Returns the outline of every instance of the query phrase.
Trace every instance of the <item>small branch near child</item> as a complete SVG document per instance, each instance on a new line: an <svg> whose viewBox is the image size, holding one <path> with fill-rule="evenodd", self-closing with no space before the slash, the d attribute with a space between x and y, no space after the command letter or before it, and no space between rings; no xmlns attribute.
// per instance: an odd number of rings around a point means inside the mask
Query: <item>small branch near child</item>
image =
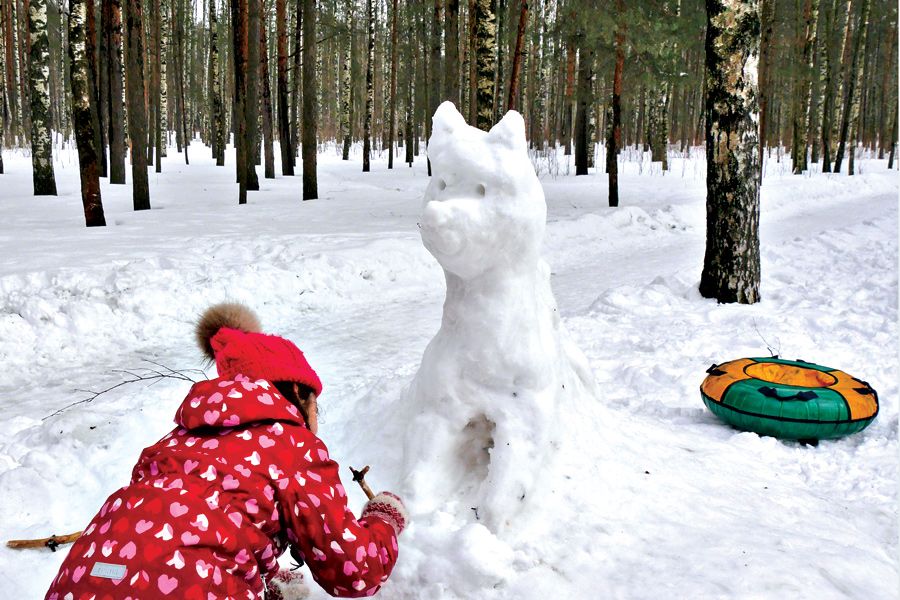
<svg viewBox="0 0 900 600"><path fill-rule="evenodd" d="M49 415L43 417L42 422L54 417L75 406L91 402L100 396L117 388L129 384L144 381L152 381L151 386L163 379L174 379L194 383L198 382L189 374L197 374L205 378L205 372L199 369L173 369L155 361L147 359L143 361L154 365L154 367L145 367L129 370L124 369L112 371L115 373L122 373L131 377L101 391L85 390L80 389L75 391L90 394L90 396L67 405Z"/></svg>

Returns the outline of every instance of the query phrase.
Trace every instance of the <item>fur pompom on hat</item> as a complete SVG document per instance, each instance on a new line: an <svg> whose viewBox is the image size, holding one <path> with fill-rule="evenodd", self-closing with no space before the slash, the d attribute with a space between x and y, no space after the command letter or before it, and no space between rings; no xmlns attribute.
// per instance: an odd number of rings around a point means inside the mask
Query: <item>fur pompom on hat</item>
<svg viewBox="0 0 900 600"><path fill-rule="evenodd" d="M287 339L262 333L259 319L248 307L237 303L224 303L209 307L200 318L196 327L196 335L199 346L207 357L215 362L220 377L233 378L240 374L253 380L262 379L274 382L289 381L305 385L320 395L322 390L321 381L297 346Z"/></svg>

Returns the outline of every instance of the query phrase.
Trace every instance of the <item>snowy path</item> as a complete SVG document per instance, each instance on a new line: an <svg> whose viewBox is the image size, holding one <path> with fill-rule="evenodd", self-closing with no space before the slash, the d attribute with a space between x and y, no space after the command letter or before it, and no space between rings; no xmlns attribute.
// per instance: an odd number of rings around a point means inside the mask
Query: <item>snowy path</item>
<svg viewBox="0 0 900 600"><path fill-rule="evenodd" d="M763 198L763 302L752 307L718 306L695 293L703 256L703 180L625 175L622 209L603 208L603 177L546 179L549 210L546 253L565 324L591 363L605 399L587 430L575 429L541 499L541 518L520 525L513 540L501 540L448 512L420 517L407 535L399 567L383 598L628 598L897 597L897 177L873 162L862 177L767 178ZM113 369L134 368L146 357L183 369L201 365L191 340L191 321L208 303L226 297L251 302L270 329L299 341L325 380L323 436L343 465L374 461L379 487L400 485L397 456L380 456L378 433L367 430L366 414L386 413L418 367L423 348L439 326L443 278L414 231L423 181L420 167L391 176L378 168L369 179L337 161L325 159L319 184L328 200L296 207L294 181L263 182L272 192L241 211L231 205L230 169L225 176L198 157L187 171L199 178L177 180L178 160L158 181L161 208L142 216L129 212L126 189L104 187L108 216L120 224L103 232L78 230L77 175L70 167L60 174L62 197L43 203L56 211L51 216L30 197L30 173L21 157L6 157L5 185L24 220L0 225L0 360L6 374L0 390L5 418L0 425L0 535L5 539L77 529L110 492L126 480L137 452L163 434L187 384L168 380L152 387L126 386L42 423L40 418L81 397L74 389L100 389L122 380ZM837 366L868 379L882 396L882 413L870 428L853 438L809 448L726 429L703 407L696 389L709 363L767 352L760 335L786 355ZM38 598L60 562L57 554L15 554L0 548L0 596Z"/></svg>

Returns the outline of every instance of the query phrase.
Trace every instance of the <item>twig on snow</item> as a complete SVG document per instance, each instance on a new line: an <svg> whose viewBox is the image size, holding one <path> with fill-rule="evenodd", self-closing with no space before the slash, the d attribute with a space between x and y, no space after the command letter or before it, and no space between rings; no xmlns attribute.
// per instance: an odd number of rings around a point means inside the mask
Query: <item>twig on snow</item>
<svg viewBox="0 0 900 600"><path fill-rule="evenodd" d="M163 364L150 360L143 360L160 368L162 370L146 367L135 369L121 369L111 371L115 373L123 373L131 377L127 379L100 391L78 389L74 391L89 394L88 397L69 404L42 418L42 422L57 415L77 405L89 403L104 394L125 385L142 381L151 381L153 385L164 379L174 379L183 381L198 382L188 374L198 374L205 377L205 372L199 369L173 369Z"/></svg>

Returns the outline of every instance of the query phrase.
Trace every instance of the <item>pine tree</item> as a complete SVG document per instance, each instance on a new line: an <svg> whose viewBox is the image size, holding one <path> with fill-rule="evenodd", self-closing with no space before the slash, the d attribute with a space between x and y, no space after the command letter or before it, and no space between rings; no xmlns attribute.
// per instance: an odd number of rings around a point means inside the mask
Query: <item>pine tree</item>
<svg viewBox="0 0 900 600"><path fill-rule="evenodd" d="M49 44L47 30L47 0L31 0L29 7L30 61L30 81L32 125L31 143L34 195L57 195L52 156L51 123L49 91Z"/></svg>
<svg viewBox="0 0 900 600"><path fill-rule="evenodd" d="M273 139L273 115L272 110L268 53L265 19L260 19L260 51L260 74L262 82L262 110L263 132L263 144L265 152L264 167L264 178L275 179Z"/></svg>
<svg viewBox="0 0 900 600"><path fill-rule="evenodd" d="M714 298L723 303L736 302L750 304L759 301L760 260L759 253L759 165L756 126L752 117L756 110L756 93L754 77L747 66L758 46L758 16L756 0L707 0L706 61L706 98L707 215L706 251L699 292L706 298Z"/></svg>
<svg viewBox="0 0 900 600"><path fill-rule="evenodd" d="M303 200L318 199L317 182L317 119L318 115L317 98L316 56L317 50L316 27L316 7L315 0L303 0L302 6L303 50L303 115L302 138L303 182Z"/></svg>
<svg viewBox="0 0 900 600"><path fill-rule="evenodd" d="M294 176L294 155L291 138L288 99L288 87L287 64L288 57L287 46L287 29L288 23L286 11L286 0L276 0L276 27L277 49L277 81L276 85L278 134L280 146L282 176Z"/></svg>
<svg viewBox="0 0 900 600"><path fill-rule="evenodd" d="M69 37L70 83L72 94L72 105L75 134L78 150L83 208L87 226L106 226L100 191L98 159L94 143L97 133L94 129L95 124L91 114L90 99L91 91L90 87L88 63L91 59L87 53L86 4L84 0L69 0L69 22L68 33ZM147 154L138 152L145 160Z"/></svg>
<svg viewBox="0 0 900 600"><path fill-rule="evenodd" d="M127 83L128 111L128 130L131 146L132 181L134 210L145 210L150 208L147 166L147 122L144 99L145 91L144 68L143 29L142 0L127 0L127 13L126 25L128 49L127 53L128 71Z"/></svg>
<svg viewBox="0 0 900 600"><path fill-rule="evenodd" d="M619 203L618 186L618 151L622 144L621 127L621 109L622 79L624 67L624 60L626 25L624 18L624 9L623 0L616 0L616 12L617 20L615 36L615 64L613 72L611 111L612 120L607 145L606 167L608 176L609 197L608 202L610 207L617 207Z"/></svg>
<svg viewBox="0 0 900 600"><path fill-rule="evenodd" d="M120 0L102 0L102 18L104 34L107 40L108 55L106 60L108 91L108 120L109 128L108 137L110 149L109 156L109 179L111 184L126 184L125 159L125 126L123 78L122 23Z"/></svg>

